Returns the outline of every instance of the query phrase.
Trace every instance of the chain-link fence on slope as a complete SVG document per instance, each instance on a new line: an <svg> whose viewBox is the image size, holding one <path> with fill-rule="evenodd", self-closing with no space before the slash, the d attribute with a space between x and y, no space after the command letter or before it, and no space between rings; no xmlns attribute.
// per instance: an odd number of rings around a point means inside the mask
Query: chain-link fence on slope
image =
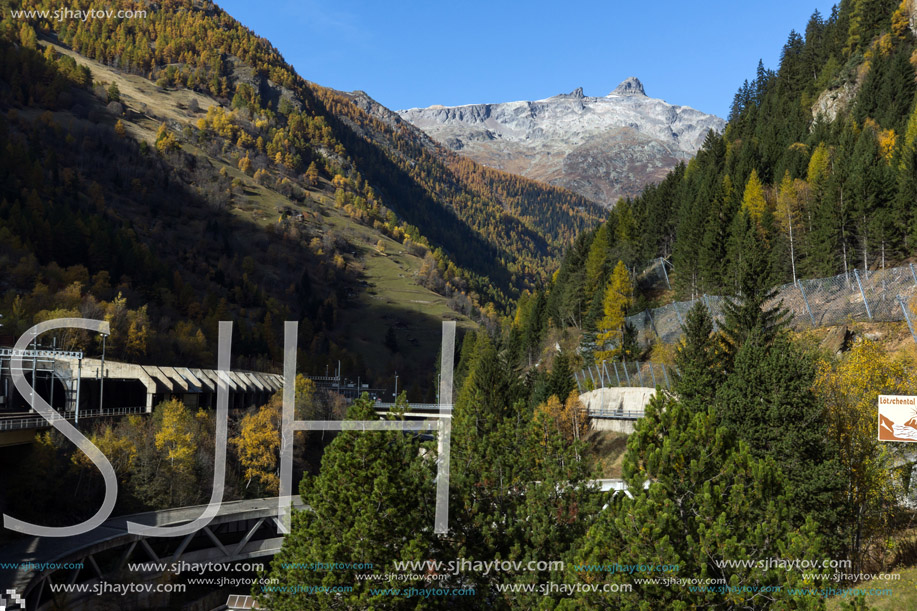
<svg viewBox="0 0 917 611"><path fill-rule="evenodd" d="M597 364L588 366L581 371L574 374L580 394L599 388L620 387L624 386L653 388L657 387L668 388L672 385L672 369L663 364L646 361L642 362L630 361L605 361Z"/></svg>
<svg viewBox="0 0 917 611"><path fill-rule="evenodd" d="M766 307L779 305L788 312L788 323L793 329L800 330L864 321L888 322L905 321L916 344L915 317L912 302L917 306L917 270L913 264L865 272L856 270L828 278L801 280L778 287L776 296ZM688 312L698 300L703 301L711 314L717 327L722 320L725 297L702 295L693 300L677 302L629 316L626 321L636 331L638 343L645 349L657 342L674 343L682 336L684 322ZM579 373L576 378L582 389L612 386L637 386L649 379L644 373L655 373L657 385L668 387L672 372L660 364L630 363L629 373L633 372L641 375L614 376L607 363L600 363ZM668 285L668 275L661 260L640 275L661 274ZM617 363L618 369L626 370L621 363Z"/></svg>

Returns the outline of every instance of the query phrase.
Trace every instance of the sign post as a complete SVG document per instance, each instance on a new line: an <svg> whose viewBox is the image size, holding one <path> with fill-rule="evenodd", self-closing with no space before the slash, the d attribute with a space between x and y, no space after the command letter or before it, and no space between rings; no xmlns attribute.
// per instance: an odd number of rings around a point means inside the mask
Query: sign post
<svg viewBox="0 0 917 611"><path fill-rule="evenodd" d="M878 395L878 441L903 442L917 442L917 396L909 395Z"/></svg>

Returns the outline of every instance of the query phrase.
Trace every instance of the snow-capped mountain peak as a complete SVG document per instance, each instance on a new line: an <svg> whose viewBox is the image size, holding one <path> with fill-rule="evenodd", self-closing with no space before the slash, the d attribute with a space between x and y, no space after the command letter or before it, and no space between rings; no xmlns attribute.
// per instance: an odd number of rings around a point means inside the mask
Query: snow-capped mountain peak
<svg viewBox="0 0 917 611"><path fill-rule="evenodd" d="M630 76L605 97L586 96L582 88L541 100L455 106L435 106L398 111L400 116L446 146L486 165L568 188L606 206L612 206L619 197L635 195L647 184L659 180L680 161L690 158L702 144L709 130L722 131L726 124L721 118L684 106L672 105L660 99L648 97L639 79Z"/></svg>

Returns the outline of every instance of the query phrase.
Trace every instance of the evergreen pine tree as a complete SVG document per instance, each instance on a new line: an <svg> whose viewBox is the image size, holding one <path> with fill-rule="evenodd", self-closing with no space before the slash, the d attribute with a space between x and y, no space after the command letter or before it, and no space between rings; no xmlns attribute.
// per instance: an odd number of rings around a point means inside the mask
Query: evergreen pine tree
<svg viewBox="0 0 917 611"><path fill-rule="evenodd" d="M624 460L624 479L633 498L620 495L603 511L578 548L573 562L580 565L643 564L678 565L677 574L700 579L724 579L730 589L709 588L703 593L656 583L639 583L626 573L567 572L569 580L633 585L633 592L614 599L615 609L687 609L691 608L794 609L820 608L822 601L812 597L793 597L787 588L803 583L799 572L759 568L754 563L741 567L722 566L722 560L752 560L769 557L815 557L821 550L811 522L799 530L788 524L789 504L779 473L772 460L754 458L747 445L726 428L718 428L713 411L695 411L663 395L655 395L630 438ZM598 589L561 604L560 609L603 608L609 599Z"/></svg>
<svg viewBox="0 0 917 611"><path fill-rule="evenodd" d="M548 396L555 396L562 401L576 388L569 357L562 353L556 356L554 360L553 370L548 381Z"/></svg>
<svg viewBox="0 0 917 611"><path fill-rule="evenodd" d="M507 557L525 563L542 561L547 558L569 559L601 512L605 496L591 480L595 477L588 462L582 458L586 452L586 443L581 439L569 440L560 429L555 418L544 409L536 409L526 430L523 444L507 451L514 451L518 461L527 465L529 480L512 522L514 545ZM553 608L562 600L569 598L569 594L560 592L542 593L537 591L538 585L549 582L563 582L564 569L553 570L528 571L504 575L502 581L536 586L536 591L531 593L506 592L497 604L498 608L528 609ZM567 400L567 409L575 408L576 403L575 395ZM468 608L480 609L480 601L474 601Z"/></svg>
<svg viewBox="0 0 917 611"><path fill-rule="evenodd" d="M598 511L599 494L586 483L590 472L582 460L583 448L580 441L572 445L566 442L557 427L544 418L533 417L524 400L518 400L508 378L508 369L499 363L496 347L486 335L480 335L466 380L459 393L454 414L452 443L450 549L454 557L475 561L540 559L545 551L562 558L585 531ZM532 584L550 577L547 571L520 574L472 571L453 576L457 587L473 586L479 592L490 592L495 584L519 581ZM469 597L465 600L449 600L458 608L479 609L481 599ZM492 598L499 608L510 608L512 599Z"/></svg>
<svg viewBox="0 0 917 611"><path fill-rule="evenodd" d="M902 153L899 167L897 189L894 205L895 209L895 217L899 225L903 237L902 241L905 252L910 252L912 244L917 244L917 145L905 146Z"/></svg>
<svg viewBox="0 0 917 611"><path fill-rule="evenodd" d="M725 377L718 353L718 340L714 334L713 321L703 301L698 301L689 311L686 318L683 341L677 350L675 359L674 390L680 401L686 408L696 411L706 411L712 404L717 390Z"/></svg>
<svg viewBox="0 0 917 611"><path fill-rule="evenodd" d="M758 231L748 218L748 214L743 210L738 213L747 219L740 227L743 232L742 236L734 236L741 249L741 255L736 264L739 288L739 295L738 299L727 298L723 304L724 316L722 327L724 346L729 363L753 331L757 329L763 342L768 343L772 342L781 328L785 326L787 314L780 304L766 308L765 304L776 296L776 291L773 287L768 262L768 252L759 236Z"/></svg>
<svg viewBox="0 0 917 611"><path fill-rule="evenodd" d="M305 476L300 485L300 495L310 509L293 513L291 533L284 538L283 546L272 562L269 577L290 588L289 592L264 592L260 586L253 586L253 594L270 609L294 611L303 608L303 593L292 588L307 586L347 586L353 589L342 594L309 596L309 609L363 609L375 606L396 609L415 609L418 601L408 596L374 595L369 590L381 587L379 582L356 580L352 572L311 570L308 563L370 563L376 573L394 573L394 560L423 561L436 554L437 544L432 534L435 490L433 462L422 458L414 438L399 432L344 431L339 434L325 451L319 476ZM348 419L375 420L371 399L365 394L349 410ZM424 587L421 582L393 582L392 587Z"/></svg>
<svg viewBox="0 0 917 611"><path fill-rule="evenodd" d="M585 265L587 301L590 295L594 294L600 286L606 274L606 262L609 248L607 224L603 224L595 231L595 236L590 246Z"/></svg>
<svg viewBox="0 0 917 611"><path fill-rule="evenodd" d="M733 202L734 195L731 179L725 175L712 204L702 239L699 257L699 266L701 282L701 287L706 294L720 294L727 285L726 278L726 265L730 223L736 211Z"/></svg>
<svg viewBox="0 0 917 611"><path fill-rule="evenodd" d="M836 450L828 441L821 407L812 390L814 379L814 366L811 360L783 334L770 340L760 326L755 326L733 361L733 369L716 394L716 408L720 424L748 445L752 454L760 459L773 458L785 477L787 498L791 506L790 517L794 525L800 526L808 516L814 516L821 532L835 537L839 523L839 466L836 460Z"/></svg>
<svg viewBox="0 0 917 611"><path fill-rule="evenodd" d="M676 234L677 238L673 247L672 262L677 273L674 280L679 293L693 298L699 292L701 269L699 260L700 252L697 246L703 243L705 228L705 220L708 216L707 203L694 198L687 198L683 201L677 216L679 222Z"/></svg>

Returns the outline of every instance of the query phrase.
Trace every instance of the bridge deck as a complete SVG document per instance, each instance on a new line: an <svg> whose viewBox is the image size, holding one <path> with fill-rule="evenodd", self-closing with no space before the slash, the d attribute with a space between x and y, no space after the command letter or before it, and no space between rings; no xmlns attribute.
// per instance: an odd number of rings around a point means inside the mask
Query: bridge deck
<svg viewBox="0 0 917 611"><path fill-rule="evenodd" d="M200 505L155 511L111 518L90 532L71 537L27 537L3 546L0 556L0 563L38 564L45 563L62 563L80 560L90 554L134 540L144 538L127 532L127 521L153 526L173 526L190 522L202 514L207 505ZM267 498L224 502L208 526L214 526L222 523L248 519L269 518L276 516L279 502L276 497ZM35 577L34 570L8 570L0 570L0 591L13 588L22 593ZM299 496L293 496L293 507L300 509L305 508Z"/></svg>

